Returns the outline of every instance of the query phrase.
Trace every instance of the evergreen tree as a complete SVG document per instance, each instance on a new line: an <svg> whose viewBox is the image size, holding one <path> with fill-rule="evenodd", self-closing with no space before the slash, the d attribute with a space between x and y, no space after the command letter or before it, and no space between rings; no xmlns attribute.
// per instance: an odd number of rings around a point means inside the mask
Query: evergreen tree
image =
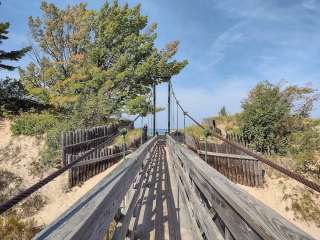
<svg viewBox="0 0 320 240"><path fill-rule="evenodd" d="M45 103L55 106L58 112L75 116L82 116L79 121L86 119L84 125L93 125L110 116L121 112L138 113L132 106L145 106L153 84L157 84L168 81L172 76L178 74L188 61L177 61L172 59L177 51L178 41L168 43L164 49L159 50L154 45L156 38L156 24L148 24L148 17L141 15L140 4L131 8L127 5L120 6L116 0L111 4L105 3L98 12L87 9L86 4L82 3L62 9L53 4L41 2L42 17L29 17L29 23L30 29L37 48L35 60L27 68L20 70L20 77L25 87L30 94ZM141 111L146 107L140 107Z"/></svg>
<svg viewBox="0 0 320 240"><path fill-rule="evenodd" d="M9 51L9 52L2 50L0 50L0 70L3 69L11 71L15 69L17 67L10 65L1 63L4 61L16 61L22 58L30 49L30 47L26 47L19 50ZM8 29L10 25L8 22L4 22L6 23L0 23L0 44L2 44L3 40L7 40L8 38Z"/></svg>
<svg viewBox="0 0 320 240"><path fill-rule="evenodd" d="M225 106L224 106L220 109L219 113L219 116L227 116L227 112Z"/></svg>

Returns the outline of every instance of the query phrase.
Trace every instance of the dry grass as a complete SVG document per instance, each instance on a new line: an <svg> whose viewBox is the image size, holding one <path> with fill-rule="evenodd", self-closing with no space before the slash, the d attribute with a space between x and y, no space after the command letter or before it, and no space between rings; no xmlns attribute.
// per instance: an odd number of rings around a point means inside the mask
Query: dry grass
<svg viewBox="0 0 320 240"><path fill-rule="evenodd" d="M283 201L289 200L290 204L286 209L287 211L292 210L294 214L295 219L302 220L306 222L314 222L320 229L320 215L319 200L319 196L320 195L309 189L293 187L294 188L283 186Z"/></svg>
<svg viewBox="0 0 320 240"><path fill-rule="evenodd" d="M21 203L16 206L12 209L8 211L4 216L0 217L0 239L6 239L10 240L17 239L31 239L40 229L36 224L32 216L36 214L46 203L45 199L39 194L34 194ZM20 192L23 188L23 179L20 177L6 170L0 170L0 202L6 201L6 200Z"/></svg>
<svg viewBox="0 0 320 240"><path fill-rule="evenodd" d="M132 129L130 130L129 130L126 136L126 143L129 143L133 141L133 140L141 137L141 129ZM119 145L123 144L123 136L119 136L115 138L113 142L114 145Z"/></svg>
<svg viewBox="0 0 320 240"><path fill-rule="evenodd" d="M0 239L7 240L28 240L32 239L35 235L37 233L41 230L41 228L36 226L35 222L33 219L29 220L21 220L21 218L18 214L14 213L10 213L8 216L4 217L0 217Z"/></svg>

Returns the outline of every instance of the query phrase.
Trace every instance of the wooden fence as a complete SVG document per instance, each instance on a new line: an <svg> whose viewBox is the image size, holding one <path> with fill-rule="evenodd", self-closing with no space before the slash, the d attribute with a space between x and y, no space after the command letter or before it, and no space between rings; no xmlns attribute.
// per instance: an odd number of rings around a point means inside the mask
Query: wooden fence
<svg viewBox="0 0 320 240"><path fill-rule="evenodd" d="M207 160L209 165L213 167L232 181L243 185L250 186L262 186L264 178L264 171L262 163L256 159L242 153L241 151L226 143L219 144L213 143L208 143L207 148ZM205 157L205 143L201 142L190 136L186 136L186 143L192 150L196 152L204 159Z"/></svg>
<svg viewBox="0 0 320 240"><path fill-rule="evenodd" d="M62 166L65 166L67 163L67 155L79 155L95 147L104 141L111 136L118 132L119 126L114 124L107 126L101 126L88 129L84 129L78 130L62 133L61 138Z"/></svg>
<svg viewBox="0 0 320 240"><path fill-rule="evenodd" d="M103 126L82 130L78 130L71 132L63 133L61 137L62 157L62 164L63 166L75 160L80 156L116 134L120 128L119 125L111 125L109 126ZM94 151L80 162L76 164L69 170L68 174L69 188L85 181L95 175L100 173L114 164L123 156L123 146L122 145L105 146L104 148ZM134 148L140 145L141 140L140 137L125 145L125 149ZM126 154L129 152L127 149Z"/></svg>

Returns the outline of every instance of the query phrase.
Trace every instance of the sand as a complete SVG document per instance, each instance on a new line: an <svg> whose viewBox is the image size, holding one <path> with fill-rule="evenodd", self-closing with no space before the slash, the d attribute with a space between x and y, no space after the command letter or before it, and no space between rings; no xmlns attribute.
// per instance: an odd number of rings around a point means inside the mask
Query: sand
<svg viewBox="0 0 320 240"><path fill-rule="evenodd" d="M0 169L6 170L11 172L23 179L23 185L26 187L30 186L57 169L53 168L49 170L41 176L34 176L31 171L32 169L31 165L32 163L40 160L40 153L45 141L35 137L25 136L14 137L10 134L10 121L0 121ZM73 187L70 191L67 186L67 179L68 175L67 172L61 175L51 182L43 187L39 191L35 192L43 196L46 201L46 205L35 215L33 217L36 221L38 225L45 225L49 224L64 212L93 187L105 176L113 170L117 165L117 163L102 173L95 176L84 183L80 186Z"/></svg>
<svg viewBox="0 0 320 240"><path fill-rule="evenodd" d="M0 121L0 169L5 169L23 178L26 187L40 180L40 176L34 176L30 171L31 162L39 161L40 152L44 143L42 140L35 137L23 136L13 137L10 132L10 121ZM81 186L77 186L68 191L67 184L67 173L62 174L53 181L42 188L38 192L45 198L47 203L37 214L33 216L39 225L49 224L65 211L101 180L105 176L113 170L118 165L116 164L104 172L99 174L85 182ZM288 220L296 225L317 239L319 239L320 233L320 229L313 223L307 223L301 220L295 219L292 210L286 211L286 207L289 206L290 200L283 201L283 184L290 186L299 185L295 180L281 179L283 183L279 183L279 179L272 179L267 176L264 188L255 188L243 186L238 184L238 186L277 212ZM57 169L53 168L44 174L47 175Z"/></svg>
<svg viewBox="0 0 320 240"><path fill-rule="evenodd" d="M63 174L42 188L40 191L41 194L46 197L47 203L37 214L33 216L37 221L39 225L45 224L49 224L63 213L70 207L79 199L83 196L99 182L103 178L107 175L117 166L118 163L112 166L103 172L95 176L88 180L80 186L76 186L69 190L68 191L67 184L67 173Z"/></svg>
<svg viewBox="0 0 320 240"><path fill-rule="evenodd" d="M306 222L300 219L295 219L293 210L286 210L286 207L291 207L290 200L291 199L283 200L284 195L283 190L284 184L287 189L294 187L303 188L302 184L299 183L292 179L284 178L271 178L268 176L265 177L266 182L263 188L255 188L241 185L237 183L237 186L244 190L262 202L266 205L274 210L289 221L300 228L304 231L312 236L316 239L319 239L320 233L320 228L316 226L316 224L312 222ZM318 204L320 209L320 203L318 200L319 204Z"/></svg>

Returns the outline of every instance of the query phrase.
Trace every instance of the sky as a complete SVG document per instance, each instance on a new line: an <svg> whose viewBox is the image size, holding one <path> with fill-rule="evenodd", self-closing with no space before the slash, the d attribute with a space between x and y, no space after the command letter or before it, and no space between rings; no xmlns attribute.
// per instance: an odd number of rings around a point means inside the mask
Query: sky
<svg viewBox="0 0 320 240"><path fill-rule="evenodd" d="M291 84L301 86L310 86L316 89L320 89L320 1L316 0L190 0L129 0L129 6L142 3L142 13L149 16L149 21L158 23L158 38L156 42L156 47L163 48L169 41L180 40L180 47L176 59L180 60L186 59L190 62L181 73L172 79L174 89L177 97L186 110L199 120L207 116L215 115L223 105L229 113L235 113L241 110L241 102L255 85L262 80L268 80L274 83ZM28 32L27 21L28 16L40 16L40 0L0 0L2 4L0 8L0 22L7 21L11 22L10 39L0 46L5 49L16 49L27 45L31 38ZM167 85L157 87L157 106L166 107L167 99ZM157 127L165 129L167 122L167 112L163 111L157 115ZM49 0L61 7L80 2L75 0ZM97 9L105 2L101 0L91 0L87 3L89 8ZM312 117L320 117L320 108L317 102ZM19 62L19 66L25 66L31 61L28 56ZM17 76L17 73L4 72L0 76Z"/></svg>

